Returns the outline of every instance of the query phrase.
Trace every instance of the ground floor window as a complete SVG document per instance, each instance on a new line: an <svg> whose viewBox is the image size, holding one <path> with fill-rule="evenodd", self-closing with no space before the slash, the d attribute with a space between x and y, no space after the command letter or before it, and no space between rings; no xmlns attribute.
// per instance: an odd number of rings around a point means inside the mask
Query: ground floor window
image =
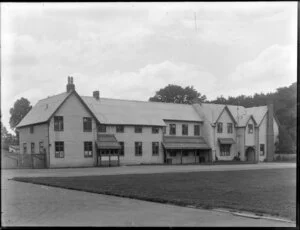
<svg viewBox="0 0 300 230"><path fill-rule="evenodd" d="M119 143L121 146L120 152L120 156L124 156L124 142L119 142Z"/></svg>
<svg viewBox="0 0 300 230"><path fill-rule="evenodd" d="M93 155L93 153L92 142L84 142L84 157L92 157Z"/></svg>
<svg viewBox="0 0 300 230"><path fill-rule="evenodd" d="M260 155L263 156L264 156L265 152L265 145L264 144L260 144Z"/></svg>
<svg viewBox="0 0 300 230"><path fill-rule="evenodd" d="M44 153L44 143L45 142L41 141L39 143L39 153Z"/></svg>
<svg viewBox="0 0 300 230"><path fill-rule="evenodd" d="M152 155L157 155L155 156L159 155L159 142L152 142Z"/></svg>
<svg viewBox="0 0 300 230"><path fill-rule="evenodd" d="M220 147L220 156L230 156L230 149L231 145L229 144L221 144Z"/></svg>
<svg viewBox="0 0 300 230"><path fill-rule="evenodd" d="M138 156L142 156L142 142L135 142L135 155Z"/></svg>
<svg viewBox="0 0 300 230"><path fill-rule="evenodd" d="M182 155L185 156L189 156L189 151L182 151Z"/></svg>
<svg viewBox="0 0 300 230"><path fill-rule="evenodd" d="M31 154L34 154L35 144L36 143L31 143Z"/></svg>
<svg viewBox="0 0 300 230"><path fill-rule="evenodd" d="M27 143L23 143L23 153L26 154L27 154Z"/></svg>
<svg viewBox="0 0 300 230"><path fill-rule="evenodd" d="M64 142L58 141L60 142L55 142L55 158L64 158Z"/></svg>
<svg viewBox="0 0 300 230"><path fill-rule="evenodd" d="M173 150L174 151L170 150L172 151L169 151L169 155L172 157L176 157L177 153L177 152Z"/></svg>

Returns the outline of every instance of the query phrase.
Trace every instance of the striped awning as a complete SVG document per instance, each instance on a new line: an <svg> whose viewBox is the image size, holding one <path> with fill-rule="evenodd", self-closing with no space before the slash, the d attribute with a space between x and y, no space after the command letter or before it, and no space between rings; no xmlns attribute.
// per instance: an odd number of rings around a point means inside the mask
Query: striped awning
<svg viewBox="0 0 300 230"><path fill-rule="evenodd" d="M210 149L210 148L202 137L179 137L176 136L172 137L164 137L162 144L165 149Z"/></svg>
<svg viewBox="0 0 300 230"><path fill-rule="evenodd" d="M222 144L235 144L235 141L231 138L218 138L219 143Z"/></svg>
<svg viewBox="0 0 300 230"><path fill-rule="evenodd" d="M113 134L98 134L97 140L96 144L98 149L121 149L121 145L118 142L116 138Z"/></svg>

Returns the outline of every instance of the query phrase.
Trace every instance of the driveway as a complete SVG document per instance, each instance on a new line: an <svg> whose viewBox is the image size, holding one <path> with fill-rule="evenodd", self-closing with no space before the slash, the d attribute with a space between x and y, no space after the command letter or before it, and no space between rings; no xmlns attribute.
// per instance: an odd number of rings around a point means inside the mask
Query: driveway
<svg viewBox="0 0 300 230"><path fill-rule="evenodd" d="M124 174L133 174L156 173L179 172L216 171L243 170L271 169L278 168L296 168L296 163L261 163L257 164L252 164L230 165L142 165L132 166L110 167L103 167L99 168L95 167L87 168L68 168L46 169L5 169L1 170L2 178L3 179L15 177L57 177L64 176L64 177L73 176L103 175Z"/></svg>
<svg viewBox="0 0 300 230"><path fill-rule="evenodd" d="M189 208L130 199L83 192L43 186L26 183L4 180L1 188L2 196L2 226L258 226L295 227L296 225L292 223L271 220L247 218L226 213L214 211Z"/></svg>

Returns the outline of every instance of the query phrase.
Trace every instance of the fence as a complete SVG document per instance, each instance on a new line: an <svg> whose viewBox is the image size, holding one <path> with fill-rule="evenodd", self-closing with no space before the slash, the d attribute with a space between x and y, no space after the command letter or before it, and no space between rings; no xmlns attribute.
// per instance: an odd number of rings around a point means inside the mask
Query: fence
<svg viewBox="0 0 300 230"><path fill-rule="evenodd" d="M8 154L6 154L2 155L1 164L2 168L11 168L9 169L16 168L44 168L46 167L45 162L45 154L19 154L13 153L15 154L10 153Z"/></svg>

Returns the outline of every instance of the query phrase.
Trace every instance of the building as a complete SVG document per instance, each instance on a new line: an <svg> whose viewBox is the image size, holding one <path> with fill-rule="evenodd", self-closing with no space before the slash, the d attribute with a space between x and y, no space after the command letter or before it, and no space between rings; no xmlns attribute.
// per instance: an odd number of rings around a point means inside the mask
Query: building
<svg viewBox="0 0 300 230"><path fill-rule="evenodd" d="M75 89L72 77L68 77L66 92L40 100L23 119L17 126L20 136L20 153L25 154L34 154L41 153L45 154L46 168L65 167L79 167L96 166L110 164L181 164L233 160L236 156L242 161L248 161L255 162L267 160L273 160L274 144L278 135L278 121L274 118L272 105L249 108L237 106L201 103L193 105L112 99L100 97L99 91L94 91L92 96L79 96Z"/></svg>

